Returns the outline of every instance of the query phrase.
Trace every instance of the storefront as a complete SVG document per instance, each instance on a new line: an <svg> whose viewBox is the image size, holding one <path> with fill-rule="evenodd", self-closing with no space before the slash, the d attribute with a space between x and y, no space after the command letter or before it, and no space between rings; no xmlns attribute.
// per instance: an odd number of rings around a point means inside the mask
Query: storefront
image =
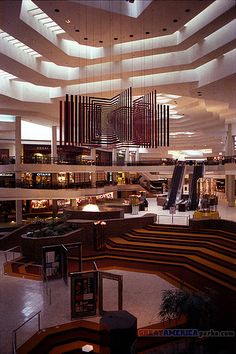
<svg viewBox="0 0 236 354"><path fill-rule="evenodd" d="M57 178L57 182L59 187L62 187L60 188L71 186L69 185L74 184L75 180L75 174L73 173L58 173Z"/></svg>
<svg viewBox="0 0 236 354"><path fill-rule="evenodd" d="M49 145L39 145L27 144L23 144L23 159L24 163L50 163L51 161L51 146Z"/></svg>
<svg viewBox="0 0 236 354"><path fill-rule="evenodd" d="M96 163L100 165L112 165L112 152L100 150L96 150Z"/></svg>
<svg viewBox="0 0 236 354"><path fill-rule="evenodd" d="M92 155L90 149L81 147L63 146L58 146L57 151L58 155L58 159L60 163L77 164L81 164L83 163L82 158L83 157Z"/></svg>
<svg viewBox="0 0 236 354"><path fill-rule="evenodd" d="M0 149L0 163L4 163L5 161L9 159L9 149Z"/></svg>
<svg viewBox="0 0 236 354"><path fill-rule="evenodd" d="M43 199L41 200L31 200L30 207L30 213L35 213L48 212L52 210L52 200L47 200Z"/></svg>
<svg viewBox="0 0 236 354"><path fill-rule="evenodd" d="M8 188L15 187L15 174L13 173L0 173L0 187Z"/></svg>

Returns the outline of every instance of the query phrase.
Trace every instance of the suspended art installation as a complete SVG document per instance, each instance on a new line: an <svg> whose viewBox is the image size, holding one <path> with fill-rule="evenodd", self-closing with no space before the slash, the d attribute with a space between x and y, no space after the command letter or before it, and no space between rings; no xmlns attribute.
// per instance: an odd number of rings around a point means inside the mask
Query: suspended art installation
<svg viewBox="0 0 236 354"><path fill-rule="evenodd" d="M87 146L91 145L111 147L111 148L123 146L134 146L150 148L155 148L159 146L169 146L169 105L157 104L157 95L155 90L135 100L132 99L132 87L118 95L110 99L76 95L66 95L65 101L60 101L60 145L73 146Z"/></svg>

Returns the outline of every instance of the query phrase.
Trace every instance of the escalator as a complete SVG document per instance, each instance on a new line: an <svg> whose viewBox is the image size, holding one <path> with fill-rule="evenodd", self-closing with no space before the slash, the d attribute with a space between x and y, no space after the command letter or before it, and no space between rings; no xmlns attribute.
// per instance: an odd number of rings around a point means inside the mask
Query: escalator
<svg viewBox="0 0 236 354"><path fill-rule="evenodd" d="M176 201L178 201L181 197L181 193L183 181L185 173L185 165L176 165L174 169L170 187L165 205L164 204L163 209L168 209L172 206L175 205Z"/></svg>
<svg viewBox="0 0 236 354"><path fill-rule="evenodd" d="M198 179L203 177L204 173L204 165L202 164L200 165L195 165L193 170L193 174L190 188L189 199L188 206L189 204L189 210L195 210L197 209L199 200L197 190L197 183Z"/></svg>

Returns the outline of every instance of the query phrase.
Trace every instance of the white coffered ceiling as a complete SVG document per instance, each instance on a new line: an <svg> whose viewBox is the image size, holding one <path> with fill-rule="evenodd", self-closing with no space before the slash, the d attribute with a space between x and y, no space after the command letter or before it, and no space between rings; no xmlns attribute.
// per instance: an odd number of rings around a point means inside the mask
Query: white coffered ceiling
<svg viewBox="0 0 236 354"><path fill-rule="evenodd" d="M123 0L54 1L40 0L19 0L9 1L1 0L0 5L0 114L17 114L33 122L43 122L50 125L58 123L58 102L66 94L87 94L92 96L111 97L132 85L135 97L155 89L160 93L159 100L164 100L172 106L170 149L212 148L215 153L223 150L227 123L236 123L236 51L235 47L236 35L235 0L135 0L133 4Z"/></svg>

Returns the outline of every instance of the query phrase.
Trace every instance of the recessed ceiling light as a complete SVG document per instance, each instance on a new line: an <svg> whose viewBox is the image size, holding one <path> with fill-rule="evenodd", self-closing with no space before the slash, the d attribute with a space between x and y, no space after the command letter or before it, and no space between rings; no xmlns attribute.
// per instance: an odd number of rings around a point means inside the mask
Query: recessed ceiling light
<svg viewBox="0 0 236 354"><path fill-rule="evenodd" d="M66 19L65 22L65 23L69 24L71 22L70 19Z"/></svg>
<svg viewBox="0 0 236 354"><path fill-rule="evenodd" d="M167 28L163 28L162 31L167 31Z"/></svg>
<svg viewBox="0 0 236 354"><path fill-rule="evenodd" d="M60 12L61 11L57 8L53 10L56 12Z"/></svg>
<svg viewBox="0 0 236 354"><path fill-rule="evenodd" d="M183 117L183 115L179 114L174 114L169 116L171 117L169 118L174 119L179 119Z"/></svg>
<svg viewBox="0 0 236 354"><path fill-rule="evenodd" d="M180 98L181 96L180 95L166 94L165 96L173 99Z"/></svg>

